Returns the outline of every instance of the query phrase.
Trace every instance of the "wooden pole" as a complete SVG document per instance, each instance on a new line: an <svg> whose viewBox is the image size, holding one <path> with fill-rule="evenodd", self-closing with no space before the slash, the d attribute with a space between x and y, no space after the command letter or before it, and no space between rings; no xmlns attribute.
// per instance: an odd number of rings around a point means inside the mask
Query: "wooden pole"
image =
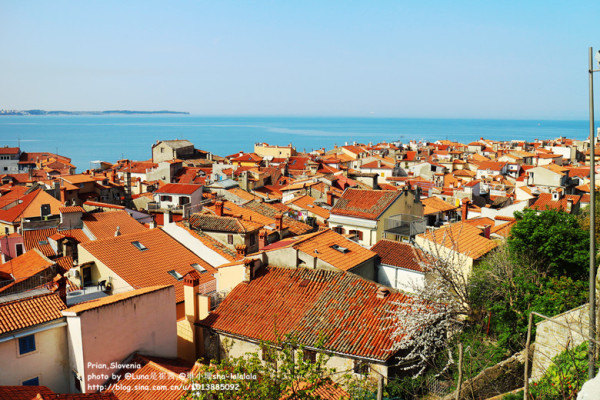
<svg viewBox="0 0 600 400"><path fill-rule="evenodd" d="M380 375L378 378L378 385L377 396L377 400L383 400L383 376Z"/></svg>
<svg viewBox="0 0 600 400"><path fill-rule="evenodd" d="M526 400L528 399L529 381L529 368L530 350L531 334L533 318L533 313L530 313L528 319L528 323L527 338L525 350L524 383L523 399Z"/></svg>
<svg viewBox="0 0 600 400"><path fill-rule="evenodd" d="M460 400L460 395L462 386L463 372L463 347L462 343L459 343L459 348L458 346L459 354L458 369L459 373L457 386L455 400Z"/></svg>

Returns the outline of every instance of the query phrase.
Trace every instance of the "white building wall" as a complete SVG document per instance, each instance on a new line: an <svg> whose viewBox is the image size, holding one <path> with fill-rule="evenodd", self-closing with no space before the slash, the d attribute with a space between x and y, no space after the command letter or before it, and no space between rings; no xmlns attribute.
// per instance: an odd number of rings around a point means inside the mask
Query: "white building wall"
<svg viewBox="0 0 600 400"><path fill-rule="evenodd" d="M378 269L377 280L378 283L397 289L410 292L414 292L417 289L423 288L425 283L425 275L420 272L396 267L383 264L381 264Z"/></svg>

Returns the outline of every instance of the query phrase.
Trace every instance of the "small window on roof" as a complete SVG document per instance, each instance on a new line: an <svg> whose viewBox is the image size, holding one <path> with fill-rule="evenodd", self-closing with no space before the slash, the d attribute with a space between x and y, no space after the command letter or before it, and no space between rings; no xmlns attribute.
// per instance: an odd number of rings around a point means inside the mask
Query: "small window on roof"
<svg viewBox="0 0 600 400"><path fill-rule="evenodd" d="M169 274L175 278L175 279L179 280L183 279L183 276L178 272L174 270L169 270L168 273Z"/></svg>
<svg viewBox="0 0 600 400"><path fill-rule="evenodd" d="M196 270L201 273L204 273L208 271L203 267L197 263L194 263L190 265Z"/></svg>
<svg viewBox="0 0 600 400"><path fill-rule="evenodd" d="M47 240L42 240L38 242L40 246L41 245L47 245L49 244Z"/></svg>
<svg viewBox="0 0 600 400"><path fill-rule="evenodd" d="M347 248L340 246L336 244L335 244L330 247L342 253L347 253L351 251Z"/></svg>
<svg viewBox="0 0 600 400"><path fill-rule="evenodd" d="M138 250L142 251L147 250L147 247L142 244L138 241L134 241L132 242L131 242Z"/></svg>

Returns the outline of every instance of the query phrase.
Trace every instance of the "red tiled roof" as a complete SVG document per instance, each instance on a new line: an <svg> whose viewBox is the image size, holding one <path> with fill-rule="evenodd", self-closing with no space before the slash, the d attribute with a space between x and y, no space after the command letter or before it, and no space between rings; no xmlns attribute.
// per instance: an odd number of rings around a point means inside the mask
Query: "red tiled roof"
<svg viewBox="0 0 600 400"><path fill-rule="evenodd" d="M341 197L335 204L329 213L333 214L375 220L401 195L402 192L379 190L346 189Z"/></svg>
<svg viewBox="0 0 600 400"><path fill-rule="evenodd" d="M445 212L449 211L456 210L458 207L448 203L445 201L435 196L433 196L421 200L424 206L424 215L428 215L437 213L441 212Z"/></svg>
<svg viewBox="0 0 600 400"><path fill-rule="evenodd" d="M103 208L113 208L121 210L124 210L125 208L124 206L107 203L92 201L88 200L83 203L83 205L93 206Z"/></svg>
<svg viewBox="0 0 600 400"><path fill-rule="evenodd" d="M39 249L45 256L50 257L57 255L51 246L49 243L48 238L57 233L57 228L47 228L45 229L33 230L29 230L23 231L23 238L26 250Z"/></svg>
<svg viewBox="0 0 600 400"><path fill-rule="evenodd" d="M341 270L347 271L376 256L376 253L361 246L337 233L328 229L312 234L306 235L306 238L296 241L292 247L313 257L316 257ZM333 248L334 244L340 246L348 250L346 253Z"/></svg>
<svg viewBox="0 0 600 400"><path fill-rule="evenodd" d="M572 203L573 206L580 202L581 196L577 195L566 195L558 200L552 200L552 193L540 193L538 198L531 208L539 210L543 210L550 209L567 211L569 199Z"/></svg>
<svg viewBox="0 0 600 400"><path fill-rule="evenodd" d="M16 331L47 322L62 318L61 311L67 308L56 292L12 301L4 303L0 303L0 334Z"/></svg>
<svg viewBox="0 0 600 400"><path fill-rule="evenodd" d="M216 270L205 261L196 255L160 229L152 229L94 241L79 245L92 255L134 288L142 288L152 286L172 284L175 288L176 302L183 302L183 281L173 277L167 272L173 270L183 276L189 272L195 271L191 264L198 264L209 272L201 274L203 283L213 280ZM145 246L147 250L140 250L131 243L136 241Z"/></svg>
<svg viewBox="0 0 600 400"><path fill-rule="evenodd" d="M482 234L482 230L467 223L462 222L458 222L417 236L439 245L443 246L474 259L478 259L499 245L492 240L485 238Z"/></svg>
<svg viewBox="0 0 600 400"><path fill-rule="evenodd" d="M237 285L211 314L199 324L221 332L258 340L276 341L278 337L292 334L301 345L315 346L322 337L325 349L345 354L382 361L388 360L394 355L391 329L397 322L389 317L397 303L409 300L406 295L392 291L384 298L377 298L378 285L350 273L300 268L290 269L269 267L250 282Z"/></svg>
<svg viewBox="0 0 600 400"><path fill-rule="evenodd" d="M288 202L287 204L293 204L299 207L315 214L325 219L329 218L330 214L329 210L323 208L319 206L314 204L316 199L312 197L307 195L303 195L295 198Z"/></svg>
<svg viewBox="0 0 600 400"><path fill-rule="evenodd" d="M50 389L44 386L0 386L0 400L34 400L38 394L45 395L49 395L54 393Z"/></svg>
<svg viewBox="0 0 600 400"><path fill-rule="evenodd" d="M231 217L211 215L207 214L193 214L189 220L191 227L205 231L212 231L236 233L247 233L256 231L263 227L263 224Z"/></svg>
<svg viewBox="0 0 600 400"><path fill-rule="evenodd" d="M0 154L4 155L13 154L19 154L20 150L20 148L18 147L0 147Z"/></svg>
<svg viewBox="0 0 600 400"><path fill-rule="evenodd" d="M177 400L183 398L188 391L186 387L187 378L184 378L177 373L153 361L149 361L143 366L135 371L124 375L115 386L109 386L108 393L114 394L118 400ZM154 388L151 390L140 390L140 387Z"/></svg>
<svg viewBox="0 0 600 400"><path fill-rule="evenodd" d="M0 273L10 274L14 280L19 280L31 277L41 272L54 265L54 263L46 257L37 249L33 249L3 264L0 264Z"/></svg>
<svg viewBox="0 0 600 400"><path fill-rule="evenodd" d="M60 213L64 213L62 214L69 213L73 213L80 212L82 213L86 211L80 206L70 206L68 207L60 207L59 209Z"/></svg>
<svg viewBox="0 0 600 400"><path fill-rule="evenodd" d="M203 232L190 229L180 222L176 223L179 227L184 229L190 234L205 245L229 261L233 261L237 259L237 252L231 249L222 243Z"/></svg>
<svg viewBox="0 0 600 400"><path fill-rule="evenodd" d="M188 184L183 184L171 183L163 186L154 193L177 194L191 194L202 188L202 185Z"/></svg>
<svg viewBox="0 0 600 400"><path fill-rule="evenodd" d="M82 219L85 226L97 239L102 239L114 236L118 226L121 234L126 234L146 231L146 228L132 217L125 211L109 211L85 214Z"/></svg>
<svg viewBox="0 0 600 400"><path fill-rule="evenodd" d="M421 265L421 263L426 262L426 258L422 252L409 244L385 239L382 239L373 246L371 250L377 253L381 259L381 263L402 268L423 272Z"/></svg>

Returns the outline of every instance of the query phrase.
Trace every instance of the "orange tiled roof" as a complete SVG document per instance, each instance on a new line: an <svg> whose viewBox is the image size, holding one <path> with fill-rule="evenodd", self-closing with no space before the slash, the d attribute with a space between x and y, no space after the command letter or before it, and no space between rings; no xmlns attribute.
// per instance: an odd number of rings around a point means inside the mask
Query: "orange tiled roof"
<svg viewBox="0 0 600 400"><path fill-rule="evenodd" d="M202 188L202 185L190 184L183 184L171 183L163 186L154 193L177 194L191 194Z"/></svg>
<svg viewBox="0 0 600 400"><path fill-rule="evenodd" d="M68 308L63 311L63 313L77 314L97 308L127 300L135 297L167 288L171 287L171 285L164 285L160 286L151 286L101 298L84 302Z"/></svg>
<svg viewBox="0 0 600 400"><path fill-rule="evenodd" d="M379 285L350 273L301 268L293 269L268 267L249 283L237 285L222 302L217 309L198 324L221 332L256 340L275 341L280 337L290 334L297 338L298 343L307 346L315 346L320 338L324 338L323 348L345 354L384 361L394 355L391 329L397 322L388 317L398 302L410 300L406 295L393 291L384 298L377 298Z"/></svg>
<svg viewBox="0 0 600 400"><path fill-rule="evenodd" d="M307 195L303 195L295 198L288 202L287 204L293 204L315 214L325 219L329 218L330 214L329 210L323 208L319 206L314 204L316 199L312 197Z"/></svg>
<svg viewBox="0 0 600 400"><path fill-rule="evenodd" d="M195 271L191 264L198 264L209 272L201 274L203 283L213 280L216 270L205 261L196 255L160 229L151 229L143 231L94 241L80 245L111 270L134 288L142 288L152 286L171 284L175 287L176 302L183 302L183 280L178 280L170 275L168 271L174 270L183 276L189 272ZM140 242L147 250L140 250L131 243L135 241Z"/></svg>
<svg viewBox="0 0 600 400"><path fill-rule="evenodd" d="M149 362L134 372L126 375L118 381L118 385L109 387L108 393L112 393L120 400L177 400L183 397L187 392L186 383L187 379L167 368L153 361ZM140 390L139 387L155 388L152 390ZM162 387L166 388L163 391Z"/></svg>
<svg viewBox="0 0 600 400"><path fill-rule="evenodd" d="M19 330L58 319L62 317L61 311L67 308L57 293L51 293L12 301L4 303L0 303L0 334L3 334Z"/></svg>
<svg viewBox="0 0 600 400"><path fill-rule="evenodd" d="M448 203L445 201L435 196L433 196L421 200L424 206L424 215L428 215L443 212L449 211L456 210L458 207Z"/></svg>
<svg viewBox="0 0 600 400"><path fill-rule="evenodd" d="M581 196L577 195L566 195L558 200L552 200L552 193L540 193L538 198L531 208L539 210L543 210L550 209L567 211L569 199L573 205L575 205L580 202Z"/></svg>
<svg viewBox="0 0 600 400"><path fill-rule="evenodd" d="M33 249L3 264L0 264L0 273L11 274L14 280L19 280L31 277L41 272L54 265L54 263L46 257L37 249Z"/></svg>
<svg viewBox="0 0 600 400"><path fill-rule="evenodd" d="M62 180L74 185L85 183L95 182L95 180L91 175L83 174L79 174L75 175L71 175L61 176Z"/></svg>
<svg viewBox="0 0 600 400"><path fill-rule="evenodd" d="M231 217L211 215L207 214L193 214L189 220L191 227L205 231L212 231L236 233L245 233L257 231L264 226L263 224Z"/></svg>
<svg viewBox="0 0 600 400"><path fill-rule="evenodd" d="M381 263L402 268L423 272L421 263L426 262L426 259L422 252L409 244L385 239L382 239L373 246L371 250L377 253L381 259Z"/></svg>
<svg viewBox="0 0 600 400"><path fill-rule="evenodd" d="M50 389L44 386L0 386L0 400L35 400L38 394L44 395L48 394L49 395L54 393Z"/></svg>
<svg viewBox="0 0 600 400"><path fill-rule="evenodd" d="M66 214L64 213L70 213L81 212L81 213L85 212L83 208L80 206L70 206L68 207L60 207L59 209L60 213Z"/></svg>
<svg viewBox="0 0 600 400"><path fill-rule="evenodd" d="M417 236L424 238L429 241L448 248L474 259L478 259L492 250L497 247L497 243L482 236L482 230L467 223L462 222L458 222Z"/></svg>
<svg viewBox="0 0 600 400"><path fill-rule="evenodd" d="M55 252L49 243L48 238L57 233L57 228L48 228L44 229L34 230L29 230L23 231L23 238L26 250L29 251L33 249L37 249L41 251L45 256L49 257L56 256Z"/></svg>
<svg viewBox="0 0 600 400"><path fill-rule="evenodd" d="M120 210L118 211L109 211L87 214L83 216L82 220L91 233L98 239L102 239L115 236L116 228L119 227L121 234L126 234L145 231L148 230L125 211Z"/></svg>
<svg viewBox="0 0 600 400"><path fill-rule="evenodd" d="M311 256L316 257L341 270L347 271L376 256L376 253L361 246L337 233L328 229L312 234L306 235L306 238L299 240L292 245L294 248ZM337 245L347 249L347 253L332 248L333 245Z"/></svg>
<svg viewBox="0 0 600 400"><path fill-rule="evenodd" d="M196 231L187 227L181 222L175 223L180 227L184 229L194 237L212 250L216 252L223 257L230 261L233 261L237 259L237 252L231 249L222 243L201 231Z"/></svg>
<svg viewBox="0 0 600 400"><path fill-rule="evenodd" d="M331 210L331 214L341 215L374 220L378 218L401 194L401 192L377 190L346 189L343 194Z"/></svg>

